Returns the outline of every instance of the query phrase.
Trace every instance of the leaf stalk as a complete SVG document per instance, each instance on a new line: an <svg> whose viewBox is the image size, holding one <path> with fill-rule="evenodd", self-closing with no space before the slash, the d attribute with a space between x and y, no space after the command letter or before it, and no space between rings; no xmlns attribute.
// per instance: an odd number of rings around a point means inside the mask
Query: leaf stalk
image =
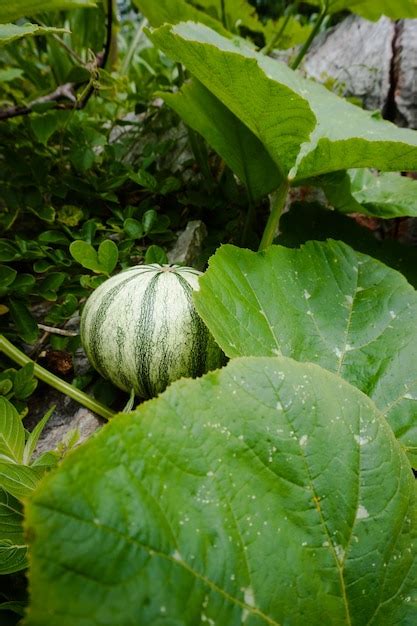
<svg viewBox="0 0 417 626"><path fill-rule="evenodd" d="M288 193L289 185L288 179L284 179L280 186L271 196L271 211L266 225L264 231L259 248L259 251L263 250L270 246L275 238L283 208L284 208Z"/></svg>
<svg viewBox="0 0 417 626"><path fill-rule="evenodd" d="M2 335L0 335L0 352L2 352L9 358L16 363L23 366L29 363L33 364L34 368L34 375L41 380L58 391L70 397L77 402L105 419L111 419L115 414L114 412L88 395L60 378L33 361L17 348Z"/></svg>

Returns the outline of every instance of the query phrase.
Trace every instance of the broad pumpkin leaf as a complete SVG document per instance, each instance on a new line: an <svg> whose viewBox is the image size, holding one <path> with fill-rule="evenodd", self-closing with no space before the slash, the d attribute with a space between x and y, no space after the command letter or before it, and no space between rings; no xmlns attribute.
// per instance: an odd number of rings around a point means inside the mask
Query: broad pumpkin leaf
<svg viewBox="0 0 417 626"><path fill-rule="evenodd" d="M44 35L54 33L70 32L68 30L59 28L49 27L42 27L35 24L26 23L22 25L8 24L0 24L0 46L5 45L11 42L24 37L38 35Z"/></svg>
<svg viewBox="0 0 417 626"><path fill-rule="evenodd" d="M327 1L328 9L329 14L348 10L365 18L374 21L379 19L383 15L395 20L406 18L417 18L417 0L307 0L307 4L311 4L321 6Z"/></svg>
<svg viewBox="0 0 417 626"><path fill-rule="evenodd" d="M345 101L318 84L305 78L282 63L256 52L241 41L232 41L201 24L186 22L174 26L164 25L152 33L152 39L167 55L186 66L194 76L258 137L284 175L292 181L305 179L332 171L363 167L373 167L383 170L417 170L417 132L406 129L401 129Z"/></svg>
<svg viewBox="0 0 417 626"><path fill-rule="evenodd" d="M266 195L278 187L282 177L276 165L260 141L229 109L198 81L194 80L183 85L182 89L174 94L161 91L160 95L170 107L178 113L187 125L200 133L224 160L249 190L252 199L258 199Z"/></svg>
<svg viewBox="0 0 417 626"><path fill-rule="evenodd" d="M30 571L31 605L24 623L28 626L74 626L179 624L189 626L206 623L218 626L308 624L411 624L417 620L417 492L410 465L387 423L369 399L345 381L317 366L280 357L236 359L226 367L196 380L179 380L157 399L142 404L137 411L114 419L100 433L65 459L59 469L44 480L26 506L26 531L31 544Z"/></svg>
<svg viewBox="0 0 417 626"><path fill-rule="evenodd" d="M386 417L415 464L417 460L417 293L398 272L367 256L356 252L341 242L309 242L298 251L274 245L262 253L255 253L228 245L221 248L210 261L209 269L200 280L200 291L195 294L196 309L223 350L230 358L246 355L287 355L299 361L311 361L341 376L371 397Z"/></svg>
<svg viewBox="0 0 417 626"><path fill-rule="evenodd" d="M41 12L83 8L96 6L95 0L10 0L1 2L0 9L0 23L5 23L14 21L23 17L35 15Z"/></svg>
<svg viewBox="0 0 417 626"><path fill-rule="evenodd" d="M395 172L383 173L377 175L366 169L344 171L322 177L322 186L329 200L338 211L350 213L357 212L372 216L384 218L392 218L404 216L417 217L417 181Z"/></svg>

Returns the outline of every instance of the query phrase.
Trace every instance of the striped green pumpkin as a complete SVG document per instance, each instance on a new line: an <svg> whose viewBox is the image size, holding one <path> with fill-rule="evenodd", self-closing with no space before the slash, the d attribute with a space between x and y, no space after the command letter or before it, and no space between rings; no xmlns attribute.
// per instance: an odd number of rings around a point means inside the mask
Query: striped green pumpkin
<svg viewBox="0 0 417 626"><path fill-rule="evenodd" d="M166 388L168 384L183 376L196 377L221 365L222 353L194 308L192 297L193 290L198 289L198 278L201 273L193 268L170 265L151 264L132 267L107 280L94 291L87 301L81 317L81 341L90 362L103 377L110 380L118 387L129 392L133 388L138 396L145 398L153 397Z"/></svg>

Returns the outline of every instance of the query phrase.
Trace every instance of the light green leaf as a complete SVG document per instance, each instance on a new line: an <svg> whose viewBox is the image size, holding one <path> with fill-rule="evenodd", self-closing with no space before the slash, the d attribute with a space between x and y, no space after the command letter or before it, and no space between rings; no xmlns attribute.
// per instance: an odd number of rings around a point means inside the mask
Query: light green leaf
<svg viewBox="0 0 417 626"><path fill-rule="evenodd" d="M25 626L72 626L82 621L84 626L174 624L185 626L214 623L218 626L306 624L310 626L379 624L412 624L417 618L416 572L417 492L408 461L383 418L369 399L343 380L317 366L283 358L237 358L225 368L198 379L177 381L158 399L142 404L136 412L113 419L98 435L65 459L59 468L42 483L26 507L26 524L31 543L30 573L31 603Z"/></svg>
<svg viewBox="0 0 417 626"><path fill-rule="evenodd" d="M253 199L259 199L278 187L281 179L279 170L259 139L225 106L207 89L199 81L193 80L182 87L181 91L174 94L165 92L160 94L167 104L179 114L187 125L199 132L218 153L245 185Z"/></svg>
<svg viewBox="0 0 417 626"><path fill-rule="evenodd" d="M10 0L9 2L3 1L0 6L0 23L12 22L23 17L35 15L41 12L83 8L96 6L95 0Z"/></svg>
<svg viewBox="0 0 417 626"><path fill-rule="evenodd" d="M417 18L417 4L416 0L328 0L329 13L334 13L347 10L370 20L376 21L383 15L395 20L406 18ZM323 0L307 0L308 4L323 6Z"/></svg>
<svg viewBox="0 0 417 626"><path fill-rule="evenodd" d="M12 573L21 570L27 566L27 561L26 557L27 551L27 547L23 538L23 514L21 504L9 494L0 489L0 575Z"/></svg>
<svg viewBox="0 0 417 626"><path fill-rule="evenodd" d="M320 177L314 183L323 188L328 200L332 206L341 212L348 213L360 213L385 219L406 216L417 217L417 181L395 172L375 174L366 169L358 169L345 172L337 172Z"/></svg>
<svg viewBox="0 0 417 626"><path fill-rule="evenodd" d="M49 409L31 432L26 442L23 455L23 463L28 465L31 460L34 451L38 442L39 438L42 433L45 426L53 412L55 408L55 405Z"/></svg>
<svg viewBox="0 0 417 626"><path fill-rule="evenodd" d="M200 291L195 293L196 309L227 356L284 354L300 361L310 361L338 374L370 396L387 418L395 433L416 463L417 458L417 361L415 357L417 342L417 293L398 272L367 256L356 252L341 242L310 242L297 251L274 245L261 254L224 245L211 259L208 272L200 279Z"/></svg>
<svg viewBox="0 0 417 626"><path fill-rule="evenodd" d="M333 171L369 166L384 170L417 170L417 132L399 128L345 101L318 84L305 79L282 63L255 52L243 43L229 40L203 25L188 22L172 26L165 25L152 33L153 41L173 59L184 64L204 85L258 137L281 171L293 182Z"/></svg>
<svg viewBox="0 0 417 626"><path fill-rule="evenodd" d="M69 248L71 254L74 259L84 267L100 274L101 270L100 265L98 259L97 253L92 245L84 241L80 240L75 240L77 241L72 242Z"/></svg>
<svg viewBox="0 0 417 626"><path fill-rule="evenodd" d="M39 332L37 324L25 303L19 300L15 300L9 299L8 304L10 313L19 335L26 343L34 343L38 336Z"/></svg>
<svg viewBox="0 0 417 626"><path fill-rule="evenodd" d="M6 24L0 24L0 47L23 37L38 35L44 35L54 33L70 32L68 30L60 28L46 27L41 27L35 24L29 24L17 25L8 23ZM0 7L0 15L2 10Z"/></svg>
<svg viewBox="0 0 417 626"><path fill-rule="evenodd" d="M100 266L105 273L110 274L115 268L117 264L118 258L118 248L114 241L107 239L101 243L98 249L98 259Z"/></svg>
<svg viewBox="0 0 417 626"><path fill-rule="evenodd" d="M58 111L51 111L43 114L39 114L33 113L30 117L30 125L38 141L44 145L46 145L49 139L58 128L60 127L62 119Z"/></svg>
<svg viewBox="0 0 417 626"><path fill-rule="evenodd" d="M23 75L24 71L22 69L9 67L10 68L2 69L0 71L0 82L9 82L15 80Z"/></svg>
<svg viewBox="0 0 417 626"><path fill-rule="evenodd" d="M157 245L153 244L147 248L145 256L145 263L148 264L158 263L162 265L168 263L167 255L164 249Z"/></svg>
<svg viewBox="0 0 417 626"><path fill-rule="evenodd" d="M26 498L34 489L39 481L40 477L44 474L46 468L38 467L30 467L23 465L18 465L14 463L8 463L4 461L0 461L0 489L4 490L19 500Z"/></svg>
<svg viewBox="0 0 417 626"><path fill-rule="evenodd" d="M23 458L23 453L25 442L25 435L20 416L14 406L4 397L0 397L0 460L10 461L16 463L21 463Z"/></svg>
<svg viewBox="0 0 417 626"><path fill-rule="evenodd" d="M27 566L27 545L23 544L16 544L9 540L0 538L0 575L11 574L26 568Z"/></svg>
<svg viewBox="0 0 417 626"><path fill-rule="evenodd" d="M186 2L186 0L158 0L158 3L153 0L133 0L133 2L139 9L153 27L159 27L166 23L175 24L184 21L190 20L204 24L214 29L224 35L229 36L230 34L217 19L210 16L210 15Z"/></svg>

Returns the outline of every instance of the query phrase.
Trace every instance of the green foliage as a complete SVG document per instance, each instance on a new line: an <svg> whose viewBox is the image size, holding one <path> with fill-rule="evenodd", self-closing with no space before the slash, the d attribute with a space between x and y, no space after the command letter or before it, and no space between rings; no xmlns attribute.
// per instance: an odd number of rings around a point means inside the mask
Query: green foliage
<svg viewBox="0 0 417 626"><path fill-rule="evenodd" d="M415 550L408 550L415 540L417 515L415 482L406 458L384 418L369 399L340 378L315 365L297 363L289 358L258 358L235 359L227 367L195 381L179 380L157 399L142 405L135 413L117 417L100 434L66 459L56 473L44 480L27 507L26 530L31 539L31 572L32 603L24 624L37 624L70 626L82 619L85 625L171 622L192 626L212 620L219 625L303 623L306 614L309 624L366 624L373 618L378 624L412 623L416 616L415 590L416 570Z"/></svg>
<svg viewBox="0 0 417 626"><path fill-rule="evenodd" d="M109 276L116 267L118 259L118 249L116 244L112 241L108 239L101 243L97 251L94 248L91 244L81 240L77 240L72 243L70 247L70 252L74 259L84 267L91 270L96 273L103 273Z"/></svg>
<svg viewBox="0 0 417 626"><path fill-rule="evenodd" d="M1 4L0 9L0 23L10 22L26 16L27 17L46 11L55 11L65 9L72 9L90 7L96 6L94 0L12 0Z"/></svg>
<svg viewBox="0 0 417 626"><path fill-rule="evenodd" d="M56 461L57 457L51 453L46 453L31 463L33 454L40 436L53 410L48 411L30 434L26 433L20 417L15 408L5 397L0 397L0 574L9 574L24 569L27 565L27 546L23 536L23 518L21 500L30 495L41 477Z"/></svg>
<svg viewBox="0 0 417 626"><path fill-rule="evenodd" d="M362 213L367 215L385 218L392 218L404 216L417 217L417 181L393 172L376 175L365 169L358 169L345 172L337 172L318 179L317 184L323 188L330 203L341 212L348 213Z"/></svg>
<svg viewBox="0 0 417 626"><path fill-rule="evenodd" d="M278 186L281 176L279 169L270 156L262 143L226 106L198 81L194 80L184 85L178 93L166 93L162 95L166 103L178 113L187 125L200 133L224 160L247 188L251 197L257 200L273 190Z"/></svg>
<svg viewBox="0 0 417 626"><path fill-rule="evenodd" d="M4 45L11 42L29 35L41 35L51 33L59 33L66 32L65 29L43 27L33 24L16 25L14 24L0 24L0 46Z"/></svg>
<svg viewBox="0 0 417 626"><path fill-rule="evenodd" d="M273 47L288 48L305 42L311 31L311 26L291 16L281 18L275 21L271 19L264 21L260 18L252 5L246 0L228 0L224 2L224 12L220 0L166 0L156 3L151 0L133 0L139 9L147 18L153 27L159 27L165 23L176 24L187 21L192 21L207 25L222 35L229 37L235 35L249 38L260 47L268 46L271 42L275 42Z"/></svg>
<svg viewBox="0 0 417 626"><path fill-rule="evenodd" d="M225 368L196 381L180 380L159 398L114 421L38 486L39 479L64 450L31 459L47 414L30 435L20 421L36 385L33 373L108 418L114 413L78 390L88 384L106 405L114 401L114 388L89 371L75 377L76 388L34 364L0 373L0 572L15 572L26 566L27 548L22 529L22 500L28 503L27 536L32 543L31 608L25 623L33 625L165 623L268 624L323 624L409 624L416 622L416 492L408 458L416 464L415 291L394 271L340 243L330 242L295 250L273 247L260 255L228 246L215 254L196 300L204 319L233 361ZM14 342L32 343L33 356L40 352L38 321L60 327L78 314L89 294L111 274L140 263L166 263L174 237L190 220L203 219L209 233L196 266L201 267L222 241L257 247L265 227L270 193L272 213L267 229L272 240L289 185L322 187L334 212L302 202L282 215L280 241L290 247L312 238L337 237L399 269L417 286L415 251L394 242L379 242L342 213L352 212L385 218L416 215L415 181L366 167L395 172L417 168L417 134L396 127L348 103L264 54L304 43L312 31L317 9L283 2L269 3L268 17L261 11L268 3L239 0L135 0L152 27L161 26L149 36L132 11L114 28L105 70L100 65L108 22L103 2L94 9L48 14L48 10L88 6L84 0L21 0L0 7L0 23L37 13L35 25L12 24L12 30L49 29L49 37L26 37L0 48L0 115L14 114L0 125L1 162L0 175L0 331ZM409 2L333 2L329 12L347 8L374 19L384 12L398 19L414 9ZM79 337L49 337L51 348L73 352L79 348ZM21 609L20 598L6 593L0 610ZM0 335L0 348L10 357L27 358ZM13 116L27 106L31 115Z"/></svg>
<svg viewBox="0 0 417 626"><path fill-rule="evenodd" d="M357 14L367 19L376 21L383 15L395 20L406 18L417 18L417 6L414 0L307 0L308 4L312 4L322 6L326 2L329 14L347 10Z"/></svg>
<svg viewBox="0 0 417 626"><path fill-rule="evenodd" d="M162 27L152 33L152 40L175 60L182 63L243 123L256 135L283 174L291 181L303 180L329 172L351 168L371 166L384 170L398 169L412 170L417 168L417 134L413 131L398 128L349 103L333 94L320 85L302 78L284 64L272 60L244 45L234 43L204 26L189 23Z"/></svg>

